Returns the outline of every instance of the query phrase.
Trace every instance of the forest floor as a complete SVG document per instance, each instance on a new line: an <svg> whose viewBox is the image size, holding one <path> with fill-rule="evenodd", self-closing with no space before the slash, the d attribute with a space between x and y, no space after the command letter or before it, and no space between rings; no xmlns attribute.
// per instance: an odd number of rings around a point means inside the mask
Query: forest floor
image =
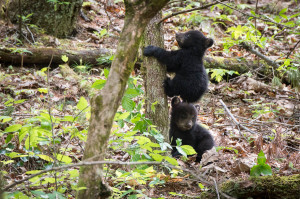
<svg viewBox="0 0 300 199"><path fill-rule="evenodd" d="M252 77L241 75L226 78L219 82L212 80L209 86L209 91L198 104L201 106L197 121L210 129L215 140L218 151L212 163L200 170L208 172L203 176L207 179L214 177L218 183L231 179L238 178L247 179L250 174L250 169L256 164L258 151L263 150L274 175L285 176L300 173L300 109L299 92L287 84L283 84L279 87L272 86L269 77L263 77L253 72ZM74 68L82 80L62 77L60 68L52 68L49 77L50 93L51 97L49 103L47 94L40 88L47 88L47 73L40 69L48 65L40 66L31 65L21 68L17 65L0 64L0 115L10 115L16 123L24 124L26 119L39 115L41 110L48 110L51 103L52 114L58 117L63 117L67 115L74 115L74 107L82 96L88 99L88 92L82 84L91 85L95 80L104 78L101 67L93 66L88 70L80 70L76 65ZM40 46L50 46L62 49L85 49L106 48L115 50L117 46L117 39L122 29L125 12L123 5L119 3L105 10L104 4L89 1L93 4L86 4L83 10L85 14L91 21L85 21L82 17L78 18L77 33L74 37L63 39L58 39L42 33L35 34L35 41ZM221 26L213 26L207 19L200 24L192 21L183 26L187 18L194 17L190 12L181 17L177 16L167 20L164 25L165 39L165 48L170 49L175 49L175 32L184 30L195 26L206 34L214 38L215 44L206 54L210 56L235 57L244 57L255 60L255 56L237 47L233 47L229 52L223 51L223 45L222 37L225 33ZM169 198L196 197L204 189L199 187L198 182L187 173L178 177L160 176L166 182L160 185L152 186L134 181L128 181L121 189L125 190L130 186L143 191L148 197L159 198ZM9 173L4 177L8 183L24 178L25 172L36 169L44 163L35 160L25 161L21 157L13 164L7 164L2 168ZM11 47L31 47L31 43L27 42L20 44L17 39L17 26L11 24L7 25L6 21L0 20L0 46ZM273 41L271 46L265 49L264 53L274 60L280 57L280 53L288 53L300 37L296 34L289 34L283 42ZM84 141L77 139L72 139L71 135L64 134L61 138L61 146L72 148L67 153L74 163L80 161L83 155ZM14 152L24 153L24 145L16 138L11 138L10 145L7 144L7 136L0 136L0 161L9 160L4 155L10 146ZM126 161L130 158L128 154L122 151L114 151L110 149L107 158L117 160ZM181 166L196 171L199 165L191 161L186 162L179 160ZM293 1L280 3L273 8L278 10L283 6L290 6L290 12L297 8ZM246 19L236 12L231 15L238 17L232 22L236 25L246 23ZM201 11L202 15L208 17L222 13L212 12L208 9ZM117 186L119 182L115 178L107 177L107 181L112 187ZM87 129L88 120L74 125L81 129ZM9 122L4 124L3 119L0 125L2 131L9 126ZM107 33L100 37L95 32L106 29ZM220 100L224 101L232 116L226 111ZM132 75L138 77L140 72L138 68ZM169 13L173 10L169 7L164 11ZM265 4L261 3L261 7L266 8ZM265 24L258 22L258 27ZM64 128L63 124L56 129ZM113 166L109 169L118 169ZM232 120L238 120L237 124ZM296 49L295 54L300 52ZM249 5L255 6L255 3Z"/></svg>

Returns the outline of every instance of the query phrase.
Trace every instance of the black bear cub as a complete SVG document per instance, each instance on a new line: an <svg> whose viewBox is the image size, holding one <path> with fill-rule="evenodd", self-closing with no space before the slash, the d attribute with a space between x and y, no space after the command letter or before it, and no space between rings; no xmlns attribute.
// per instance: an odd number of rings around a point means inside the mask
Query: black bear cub
<svg viewBox="0 0 300 199"><path fill-rule="evenodd" d="M176 142L177 138L182 139L182 145L188 145L192 146L197 153L196 162L200 162L203 154L206 150L210 150L214 146L214 142L213 138L209 132L209 131L202 127L196 123L197 115L197 109L191 104L185 102L181 102L178 97L174 97L171 102L172 106L171 117L169 136L173 148L171 153L173 157L180 156L180 154L176 148Z"/></svg>
<svg viewBox="0 0 300 199"><path fill-rule="evenodd" d="M208 77L205 69L203 65L203 58L206 50L213 45L214 42L213 39L207 38L200 32L195 30L192 30L185 33L176 33L176 39L178 44L181 49L174 51L167 51L161 48L153 46L149 46L145 47L143 55L148 56L152 56L167 67L167 72L172 72L176 73L174 78L172 80L167 77L164 82L164 89L167 96L171 97L175 96L179 96L186 102L192 103L198 101L206 91L208 87Z"/></svg>

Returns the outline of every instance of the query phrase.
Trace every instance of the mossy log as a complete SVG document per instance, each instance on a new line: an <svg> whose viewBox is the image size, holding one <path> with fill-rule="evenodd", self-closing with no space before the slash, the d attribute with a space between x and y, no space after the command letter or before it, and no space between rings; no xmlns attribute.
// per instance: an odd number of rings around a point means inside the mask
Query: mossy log
<svg viewBox="0 0 300 199"><path fill-rule="evenodd" d="M221 191L233 197L238 198L269 199L269 198L276 199L299 199L300 195L300 174L296 174L289 176L272 176L252 177L245 181L234 180L230 180L226 182L221 185Z"/></svg>
<svg viewBox="0 0 300 199"><path fill-rule="evenodd" d="M64 63L61 58L62 54L68 56L70 65L75 63L79 64L81 59L83 63L93 64L97 64L97 58L103 56L107 56L111 54L109 49L101 48L102 49L82 50L77 51L75 50L64 50L53 48L27 48L29 49L21 48L16 49L12 48L0 48L0 63L15 64L20 64L23 60L23 64L27 64L48 65L50 62L53 54L52 64L62 64ZM14 53L13 51L18 51Z"/></svg>
<svg viewBox="0 0 300 199"><path fill-rule="evenodd" d="M49 64L52 54L53 56L52 64L60 64L64 63L61 59L61 55L65 55L69 57L69 64L79 63L81 59L83 63L87 63L93 65L97 64L97 58L111 55L112 50L103 48L99 49L79 50L65 50L53 48L27 48L29 49L21 48L17 49L18 52L24 52L29 51L32 53L11 53L16 49L8 48L0 48L0 63L15 64L20 64L22 61L22 55L23 57L23 64L45 64ZM210 57L208 56L204 58L204 64L206 68L218 68L237 71L241 74L248 72L248 71L257 69L257 62L245 59L228 58L218 57ZM262 60L259 64L263 64L266 66L260 68L259 72L267 76L272 73L271 67L268 67Z"/></svg>

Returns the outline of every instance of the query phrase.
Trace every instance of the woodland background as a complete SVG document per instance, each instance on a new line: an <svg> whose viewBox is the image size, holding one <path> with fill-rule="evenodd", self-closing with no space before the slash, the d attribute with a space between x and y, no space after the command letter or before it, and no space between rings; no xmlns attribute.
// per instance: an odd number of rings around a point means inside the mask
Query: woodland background
<svg viewBox="0 0 300 199"><path fill-rule="evenodd" d="M129 72L129 77L116 108L116 113L105 112L114 119L107 143L91 144L97 148L105 148L100 158L84 158L88 144L87 138L89 131L93 131L91 119L96 111L93 101L99 93L113 95L114 89L103 90L110 77L112 62L120 58L117 45L129 45L129 40L121 41L123 28L130 1L121 1L71 0L65 1L47 0L40 5L38 1L0 0L0 143L0 190L4 192L2 198L75 198L79 191L86 189L78 183L80 171L79 167L91 160L104 160L101 177L103 184L109 188L110 196L100 196L115 198L297 198L300 187L300 103L299 99L300 77L300 3L296 0L179 1L169 1L159 14L154 17L141 40L136 61ZM197 121L210 130L216 142L216 148L208 153L200 164L193 163L193 158L171 159L168 137L168 112L167 99L159 88L165 72L163 67L142 56L143 47L153 42L169 50L178 48L175 39L175 32L184 32L192 29L199 30L216 42L206 54L205 65L210 77L209 91L198 103L201 107ZM178 147L186 154L193 154L191 149L179 143ZM95 174L97 167L88 166ZM162 26L157 31L157 22Z"/></svg>

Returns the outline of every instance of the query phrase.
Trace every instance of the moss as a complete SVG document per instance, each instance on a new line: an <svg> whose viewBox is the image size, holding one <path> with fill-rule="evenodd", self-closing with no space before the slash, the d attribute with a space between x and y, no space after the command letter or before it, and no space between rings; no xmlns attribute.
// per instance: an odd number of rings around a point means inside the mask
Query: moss
<svg viewBox="0 0 300 199"><path fill-rule="evenodd" d="M295 174L297 175L279 177L281 176L272 176L252 177L245 181L239 180L230 180L222 184L221 189L226 194L239 198L246 198L250 197L255 198L282 198L291 199L298 198L299 194L300 186L300 174Z"/></svg>

